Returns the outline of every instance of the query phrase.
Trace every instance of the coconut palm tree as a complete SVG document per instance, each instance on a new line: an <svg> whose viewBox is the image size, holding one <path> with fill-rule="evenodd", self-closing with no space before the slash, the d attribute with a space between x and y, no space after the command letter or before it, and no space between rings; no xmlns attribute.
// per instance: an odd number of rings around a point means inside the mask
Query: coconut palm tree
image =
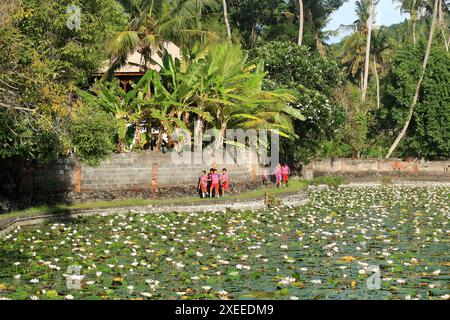
<svg viewBox="0 0 450 320"><path fill-rule="evenodd" d="M340 30L351 30L355 33L349 37L344 45L344 50L350 50L353 48L353 52L344 52L343 62L348 65L350 63L353 76L359 71L361 62L362 54L364 51L364 61L363 59L364 66L360 73L361 102L365 103L367 91L370 62L370 53L372 34L372 30L375 19L375 6L378 4L379 0L357 0L355 11L358 19L351 25L341 25ZM364 38L364 43L365 49L362 48L362 42ZM354 59L352 62L352 55Z"/></svg>
<svg viewBox="0 0 450 320"><path fill-rule="evenodd" d="M142 56L144 69L147 70L152 60L153 52L161 53L165 44L170 41L180 46L185 46L190 47L196 41L205 42L218 40L219 36L217 32L204 27L204 22L207 17L206 12L214 12L218 10L218 5L216 0L122 0L123 5L131 15L131 20L127 30L114 34L110 39L107 46L108 52L111 58L111 64L106 76L111 76L115 70L119 68L125 64L129 54L137 50Z"/></svg>
<svg viewBox="0 0 450 320"><path fill-rule="evenodd" d="M416 28L418 17L419 5L419 1L417 0L394 0L394 2L400 3L399 8L402 13L406 13L410 15L410 17L412 24L412 32L413 42L415 46L417 42Z"/></svg>
<svg viewBox="0 0 450 320"><path fill-rule="evenodd" d="M394 40L388 37L388 35L385 31L383 26L373 32L371 47L371 54L373 59L372 70L375 77L376 85L377 109L379 109L381 104L380 89L379 68L383 72L387 63L387 57L392 51L392 43Z"/></svg>
<svg viewBox="0 0 450 320"><path fill-rule="evenodd" d="M368 80L369 76L370 56L371 43L375 12L375 6L378 4L379 0L365 0L365 4L368 10L367 25L367 32L365 56L364 79L361 99L362 103L365 103L367 94Z"/></svg>

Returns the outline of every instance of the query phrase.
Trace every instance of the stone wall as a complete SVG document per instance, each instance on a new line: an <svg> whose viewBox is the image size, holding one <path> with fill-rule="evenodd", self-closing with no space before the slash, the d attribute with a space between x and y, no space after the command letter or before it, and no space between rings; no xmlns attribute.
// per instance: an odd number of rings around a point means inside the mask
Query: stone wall
<svg viewBox="0 0 450 320"><path fill-rule="evenodd" d="M302 172L304 176L311 176L311 172L314 176L331 175L341 175L350 178L378 178L381 176L388 176L415 179L424 179L441 180L450 181L450 161L435 161L413 160L389 159L358 159L336 158L334 159L328 159L316 160L303 168Z"/></svg>
<svg viewBox="0 0 450 320"><path fill-rule="evenodd" d="M12 210L21 209L35 204L68 203L97 199L108 200L135 197L151 198L174 197L196 194L196 186L200 172L214 166L221 172L222 166L211 163L199 164L175 164L172 160L170 154L164 154L148 151L113 155L99 166L94 168L79 164L74 158L62 159L50 164L44 164L32 163L18 159L0 160L0 213ZM232 191L237 192L251 188L258 182L257 175L258 167L247 156L242 164L229 164L225 165L229 173Z"/></svg>

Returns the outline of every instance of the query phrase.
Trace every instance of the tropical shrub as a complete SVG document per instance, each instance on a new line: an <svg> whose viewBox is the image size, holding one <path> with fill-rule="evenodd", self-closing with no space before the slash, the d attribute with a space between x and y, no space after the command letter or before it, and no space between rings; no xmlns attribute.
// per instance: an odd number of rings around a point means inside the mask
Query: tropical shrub
<svg viewBox="0 0 450 320"><path fill-rule="evenodd" d="M116 119L110 114L98 108L84 107L80 113L73 115L69 125L69 135L70 143L75 155L84 163L91 166L95 166L99 165L101 161L105 159L114 151L115 147L114 139L117 132L117 126Z"/></svg>

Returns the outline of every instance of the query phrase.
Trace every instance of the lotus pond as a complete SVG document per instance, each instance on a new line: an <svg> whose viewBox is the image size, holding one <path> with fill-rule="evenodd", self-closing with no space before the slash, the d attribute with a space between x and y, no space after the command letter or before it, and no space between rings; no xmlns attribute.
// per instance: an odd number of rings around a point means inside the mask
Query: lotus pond
<svg viewBox="0 0 450 320"><path fill-rule="evenodd" d="M132 212L122 214L84 218L71 222L43 225L28 229L16 230L0 241L0 298L9 299L448 299L450 291L449 187L347 187L336 189L318 189L310 192L310 203L303 207L240 212L147 214ZM367 279L374 275L370 266L380 266L381 289L368 290ZM74 276L70 266L81 266L80 275ZM81 286L77 290L66 285L74 281Z"/></svg>

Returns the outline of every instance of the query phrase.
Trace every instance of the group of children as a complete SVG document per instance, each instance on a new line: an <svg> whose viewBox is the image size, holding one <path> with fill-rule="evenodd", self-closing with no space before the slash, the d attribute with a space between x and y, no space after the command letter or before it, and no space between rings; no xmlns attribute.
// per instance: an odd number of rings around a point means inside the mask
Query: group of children
<svg viewBox="0 0 450 320"><path fill-rule="evenodd" d="M201 198L211 197L209 198L215 197L219 198L220 195L225 196L226 192L228 192L229 188L229 178L226 167L222 169L222 174L219 174L217 169L211 168L209 173L207 174L205 170L202 171L202 174L199 179L197 189Z"/></svg>
<svg viewBox="0 0 450 320"><path fill-rule="evenodd" d="M201 198L211 198L215 197L224 196L229 190L229 178L226 167L222 169L222 174L219 174L217 169L211 168L209 174L204 169L198 181L197 189ZM290 167L286 164L277 164L272 174L275 178L276 185L279 189L282 186L287 187L289 181L289 177L291 173ZM269 175L268 174L268 169L264 167L262 174L262 180L264 187L268 184Z"/></svg>
<svg viewBox="0 0 450 320"><path fill-rule="evenodd" d="M290 168L287 164L277 164L273 172L273 174L275 178L276 185L279 189L282 185L285 187L287 187L289 181L289 177L291 173ZM264 186L266 186L268 182L269 177L268 176L267 168L264 168L262 176L262 181Z"/></svg>

